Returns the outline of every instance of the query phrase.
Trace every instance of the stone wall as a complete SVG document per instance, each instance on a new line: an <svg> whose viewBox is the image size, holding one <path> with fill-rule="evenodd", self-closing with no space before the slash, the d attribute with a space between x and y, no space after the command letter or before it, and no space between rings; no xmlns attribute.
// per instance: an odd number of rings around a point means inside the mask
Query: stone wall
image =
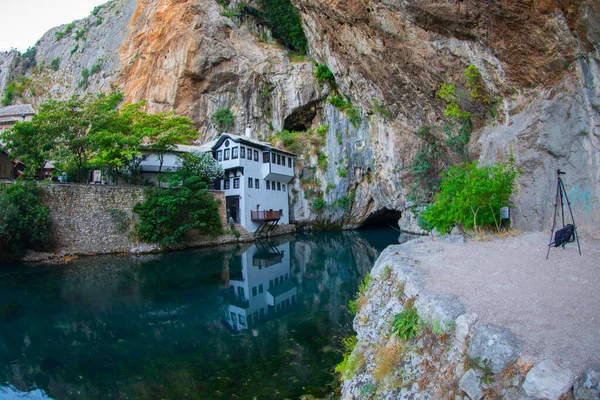
<svg viewBox="0 0 600 400"><path fill-rule="evenodd" d="M132 211L135 204L144 200L144 188L136 186L111 186L91 185L56 184L44 187L45 192L44 201L49 206L52 225L53 250L56 252L86 254L100 254L124 252L149 251L159 250L157 245L141 245L135 241L132 231L135 221L135 216ZM221 220L225 227L225 204L223 192L212 192L216 199L220 203L219 212ZM201 246L205 242L209 245L212 241L202 240L195 237L193 242L185 245Z"/></svg>

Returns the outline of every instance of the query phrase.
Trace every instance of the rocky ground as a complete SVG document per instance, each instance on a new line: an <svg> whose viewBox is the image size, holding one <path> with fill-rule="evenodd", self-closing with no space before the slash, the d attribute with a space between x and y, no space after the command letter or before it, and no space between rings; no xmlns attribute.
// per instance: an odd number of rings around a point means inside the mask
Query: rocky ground
<svg viewBox="0 0 600 400"><path fill-rule="evenodd" d="M358 342L353 351L343 386L343 399L387 398L392 399L448 398L477 399L485 398L600 399L600 290L600 241L581 237L582 256L578 254L576 242L564 248L552 248L548 260L546 256L549 235L542 233L526 233L508 237L465 240L463 236L425 237L385 249L371 272L372 282L358 302L360 309L354 321ZM416 337L403 340L392 332L393 320L398 314L412 307L413 303L421 319Z"/></svg>
<svg viewBox="0 0 600 400"><path fill-rule="evenodd" d="M576 242L563 248L551 248L549 258L546 259L549 236L541 233L528 233L518 236L487 241L468 241L464 243L424 240L408 246L419 246L414 259L419 261L419 267L427 271L426 284L427 291L433 293L450 293L456 295L468 313L477 313L480 323L501 325L509 329L524 343L522 351L536 357L550 358L554 361L578 374L593 363L600 363L600 253L600 241L581 237L582 255L579 256Z"/></svg>

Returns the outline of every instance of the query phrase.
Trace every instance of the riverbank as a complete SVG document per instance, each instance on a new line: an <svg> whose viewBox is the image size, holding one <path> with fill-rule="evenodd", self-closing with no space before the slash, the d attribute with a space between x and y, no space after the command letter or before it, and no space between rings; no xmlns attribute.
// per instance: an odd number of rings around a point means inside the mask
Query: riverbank
<svg viewBox="0 0 600 400"><path fill-rule="evenodd" d="M354 321L358 342L352 354L352 367L343 383L343 399L389 398L448 398L454 396L477 399L485 397L556 399L563 395L579 399L594 399L600 396L599 380L600 346L598 339L600 324L600 242L582 238L582 256L578 256L576 244L569 244L565 250L552 248L549 259L545 260L548 236L540 233L527 233L520 236L488 241L466 241L459 235L439 239L423 238L386 249L378 259L372 271L371 283ZM408 308L412 303L422 320L415 338L404 340L392 333L393 318Z"/></svg>

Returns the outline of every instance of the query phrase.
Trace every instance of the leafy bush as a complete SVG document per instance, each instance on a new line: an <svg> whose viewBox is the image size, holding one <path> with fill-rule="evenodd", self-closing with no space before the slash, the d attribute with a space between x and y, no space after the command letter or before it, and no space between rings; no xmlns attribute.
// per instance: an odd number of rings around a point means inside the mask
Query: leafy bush
<svg viewBox="0 0 600 400"><path fill-rule="evenodd" d="M355 314L359 311L361 305L362 305L366 302L365 297L366 293L370 286L371 279L371 275L367 274L363 279L358 289L355 299L349 301L349 308L352 313Z"/></svg>
<svg viewBox="0 0 600 400"><path fill-rule="evenodd" d="M72 31L75 26L75 23L70 23L65 27L64 31L61 31L55 32L55 37L57 41L61 40L64 36L68 35Z"/></svg>
<svg viewBox="0 0 600 400"><path fill-rule="evenodd" d="M264 12L267 22L273 33L273 36L284 46L298 54L303 55L307 53L308 44L298 12L290 0L260 0L260 5Z"/></svg>
<svg viewBox="0 0 600 400"><path fill-rule="evenodd" d="M435 203L423 213L423 218L443 234L448 233L457 223L461 224L467 229L473 229L477 231L483 227L500 229L500 208L509 205L509 199L512 193L519 173L512 161L508 163L479 167L476 162L452 166L443 176L440 186L440 191L435 196Z"/></svg>
<svg viewBox="0 0 600 400"><path fill-rule="evenodd" d="M70 53L71 55L75 53L78 50L79 46L77 43L71 50Z"/></svg>
<svg viewBox="0 0 600 400"><path fill-rule="evenodd" d="M81 79L79 82L78 86L86 88L87 87L89 83L88 80L90 75L90 71L86 68L84 68L81 73Z"/></svg>
<svg viewBox="0 0 600 400"><path fill-rule="evenodd" d="M52 69L54 71L58 71L60 66L60 59L61 58L57 57L53 59L50 64L50 69Z"/></svg>
<svg viewBox="0 0 600 400"><path fill-rule="evenodd" d="M485 88L482 76L476 65L470 64L464 73L467 81L467 85L469 89L469 95L471 100L478 102L490 103L490 99L485 93Z"/></svg>
<svg viewBox="0 0 600 400"><path fill-rule="evenodd" d="M82 28L82 29L76 31L75 39L76 41L83 37L87 32L87 30L86 28Z"/></svg>
<svg viewBox="0 0 600 400"><path fill-rule="evenodd" d="M41 191L33 181L18 181L11 185L0 185L0 230L0 259L14 258L22 256L27 249L40 249L49 241L51 224L48 208L41 203Z"/></svg>
<svg viewBox="0 0 600 400"><path fill-rule="evenodd" d="M332 105L340 110L345 112L348 119L352 124L353 126L357 126L361 119L359 110L353 107L353 104L348 96L343 96L340 94L333 96L329 97L329 101Z"/></svg>
<svg viewBox="0 0 600 400"><path fill-rule="evenodd" d="M276 133L275 137L280 139L282 143L285 148L292 152L296 152L298 150L297 146L298 144L297 137L299 132L292 132L287 130L283 130Z"/></svg>
<svg viewBox="0 0 600 400"><path fill-rule="evenodd" d="M318 158L317 164L319 169L324 170L326 170L328 165L327 159L327 155L324 153L319 153Z"/></svg>
<svg viewBox="0 0 600 400"><path fill-rule="evenodd" d="M311 204L311 208L316 211L318 211L324 208L326 204L323 198L319 197L318 196Z"/></svg>
<svg viewBox="0 0 600 400"><path fill-rule="evenodd" d="M230 110L225 108L221 108L214 112L211 117L211 121L216 130L220 133L226 132L232 130L234 126L234 115Z"/></svg>
<svg viewBox="0 0 600 400"><path fill-rule="evenodd" d="M99 72L101 69L103 61L102 59L98 59L96 63L96 64L93 65L90 70L90 75L93 75Z"/></svg>
<svg viewBox="0 0 600 400"><path fill-rule="evenodd" d="M413 301L406 301L405 310L395 316L392 325L392 331L403 340L414 338L420 329L421 321L417 311L414 307Z"/></svg>
<svg viewBox="0 0 600 400"><path fill-rule="evenodd" d="M337 172L339 177L344 178L347 176L347 173L345 169L340 167L337 167Z"/></svg>
<svg viewBox="0 0 600 400"><path fill-rule="evenodd" d="M335 78L333 74L327 65L315 63L316 70L313 73L317 80L320 85L327 83L331 89L336 89L336 83Z"/></svg>
<svg viewBox="0 0 600 400"><path fill-rule="evenodd" d="M100 11L103 7L105 5L99 5L95 7L94 8L91 13L91 15L96 16Z"/></svg>
<svg viewBox="0 0 600 400"><path fill-rule="evenodd" d="M192 154L184 158L179 170L172 176L168 188L153 187L147 190L145 201L136 205L133 211L139 215L139 222L136 226L137 233L140 239L147 242L170 246L181 245L187 232L194 228L200 234L216 235L223 232L218 210L218 204L208 190L207 186L218 174L223 175L218 163L208 154ZM208 160L209 156L212 161Z"/></svg>
<svg viewBox="0 0 600 400"><path fill-rule="evenodd" d="M7 106L11 104L13 99L16 94L16 82L13 81L8 84L5 90L5 91L2 103L3 106Z"/></svg>
<svg viewBox="0 0 600 400"><path fill-rule="evenodd" d="M392 115L391 114L387 108L381 103L376 99L373 99L373 113L376 114L380 115L381 117L388 118Z"/></svg>
<svg viewBox="0 0 600 400"><path fill-rule="evenodd" d="M353 354L353 351L356 346L358 342L356 336L352 336L342 339L343 351L343 359L335 368L335 372L340 373L342 379L346 380L351 378L361 367L364 363L364 356L361 354Z"/></svg>
<svg viewBox="0 0 600 400"><path fill-rule="evenodd" d="M466 118L470 118L470 112L463 112L460 108L459 102L459 98L456 93L456 87L452 84L443 83L437 93L438 97L444 100L448 103L444 111L444 115L451 118L458 119Z"/></svg>

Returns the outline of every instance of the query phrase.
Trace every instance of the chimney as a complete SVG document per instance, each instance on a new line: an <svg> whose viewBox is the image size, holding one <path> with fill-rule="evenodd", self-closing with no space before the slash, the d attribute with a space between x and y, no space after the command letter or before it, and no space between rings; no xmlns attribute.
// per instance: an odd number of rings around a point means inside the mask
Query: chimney
<svg viewBox="0 0 600 400"><path fill-rule="evenodd" d="M247 124L245 131L245 137L249 139L250 137L251 139L251 125L249 124Z"/></svg>

